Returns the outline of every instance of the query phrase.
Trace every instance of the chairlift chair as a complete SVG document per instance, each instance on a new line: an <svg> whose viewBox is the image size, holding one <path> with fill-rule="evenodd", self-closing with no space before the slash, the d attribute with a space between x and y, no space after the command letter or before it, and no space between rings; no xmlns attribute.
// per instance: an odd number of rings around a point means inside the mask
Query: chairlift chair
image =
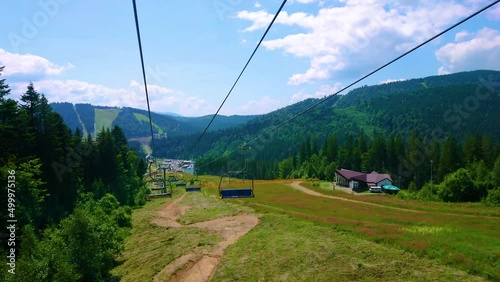
<svg viewBox="0 0 500 282"><path fill-rule="evenodd" d="M183 175L181 173L182 177L177 179L176 186L177 187L184 187L186 186L186 182Z"/></svg>
<svg viewBox="0 0 500 282"><path fill-rule="evenodd" d="M196 174L196 178L191 180L186 184L185 189L186 192L201 192L201 183L198 179L198 177Z"/></svg>
<svg viewBox="0 0 500 282"><path fill-rule="evenodd" d="M247 182L248 184L243 187L236 187L235 181L230 182L231 176L234 180L234 174L226 173L221 175L218 189L219 193L221 199L230 198L254 198L254 182L253 177ZM226 184L224 179L227 179ZM245 183L245 181L242 182Z"/></svg>
<svg viewBox="0 0 500 282"><path fill-rule="evenodd" d="M149 181L150 185L150 189L152 193L146 195L146 199L148 199L158 197L172 197L172 187L170 183L167 184L166 177L166 167L160 167L163 171L163 178L160 178L151 176L152 180Z"/></svg>

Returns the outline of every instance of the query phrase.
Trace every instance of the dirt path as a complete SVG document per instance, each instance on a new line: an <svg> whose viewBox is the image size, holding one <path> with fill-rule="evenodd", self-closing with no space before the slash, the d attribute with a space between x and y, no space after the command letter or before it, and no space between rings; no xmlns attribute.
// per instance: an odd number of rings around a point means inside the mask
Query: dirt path
<svg viewBox="0 0 500 282"><path fill-rule="evenodd" d="M422 211L403 208L394 207L388 206L357 200L335 196L333 196L322 194L304 187L299 184L301 183L297 181L290 184L293 188L301 191L307 194L312 195L318 197L322 197L327 198L344 201L357 203L366 205L379 207L383 208L396 210L415 213L429 214L433 214L453 216L469 217L476 218L496 219L500 219L499 217L484 216L478 215L458 214L448 213L429 211Z"/></svg>
<svg viewBox="0 0 500 282"><path fill-rule="evenodd" d="M209 281L215 271L226 248L237 241L259 223L259 218L254 215L238 215L229 217L225 217L203 222L199 222L188 225L182 225L175 220L186 212L191 207L187 206L178 206L186 194L179 198L166 204L162 209L158 211L158 216L152 222L161 226L179 228L185 226L195 227L209 231L218 233L225 239L219 242L213 250L200 254L190 253L178 258L173 262L168 265L154 277L153 282L168 281L176 281L190 282ZM159 278L167 276L172 273L175 273L166 280ZM174 272L179 268L184 266L183 270L177 273Z"/></svg>

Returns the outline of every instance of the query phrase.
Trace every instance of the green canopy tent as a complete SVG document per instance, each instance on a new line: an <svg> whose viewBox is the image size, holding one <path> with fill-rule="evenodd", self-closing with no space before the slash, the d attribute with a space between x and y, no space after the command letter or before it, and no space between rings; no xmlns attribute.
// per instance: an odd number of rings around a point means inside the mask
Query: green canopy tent
<svg viewBox="0 0 500 282"><path fill-rule="evenodd" d="M384 193L391 194L397 194L400 190L401 189L396 186L392 185L382 185L382 190Z"/></svg>

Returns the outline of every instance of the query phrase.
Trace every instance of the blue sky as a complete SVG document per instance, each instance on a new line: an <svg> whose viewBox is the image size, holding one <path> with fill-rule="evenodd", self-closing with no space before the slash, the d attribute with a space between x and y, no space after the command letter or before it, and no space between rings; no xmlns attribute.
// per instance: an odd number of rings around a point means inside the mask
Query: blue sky
<svg viewBox="0 0 500 282"><path fill-rule="evenodd" d="M269 112L310 97L322 97L330 94L442 30L492 1L474 0L455 1L445 0L386 1L382 0L289 0L260 48L222 110L220 114L260 114ZM116 0L99 1L55 0L9 1L4 4L0 41L0 65L6 65L3 75L12 88L12 97L18 98L31 80L39 92L44 93L51 102L91 103L97 105L146 108L138 48L133 15L132 1ZM137 0L139 17L152 111L173 112L188 116L212 115L221 103L282 1L204 0ZM500 3L489 10L356 86L378 84L393 80L407 79L475 69L500 69Z"/></svg>

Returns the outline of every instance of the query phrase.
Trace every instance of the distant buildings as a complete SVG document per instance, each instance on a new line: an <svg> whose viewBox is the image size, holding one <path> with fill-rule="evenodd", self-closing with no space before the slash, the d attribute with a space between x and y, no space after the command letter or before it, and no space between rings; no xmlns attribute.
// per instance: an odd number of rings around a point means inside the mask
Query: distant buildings
<svg viewBox="0 0 500 282"><path fill-rule="evenodd" d="M167 133L154 133L153 135L155 139L167 139Z"/></svg>

